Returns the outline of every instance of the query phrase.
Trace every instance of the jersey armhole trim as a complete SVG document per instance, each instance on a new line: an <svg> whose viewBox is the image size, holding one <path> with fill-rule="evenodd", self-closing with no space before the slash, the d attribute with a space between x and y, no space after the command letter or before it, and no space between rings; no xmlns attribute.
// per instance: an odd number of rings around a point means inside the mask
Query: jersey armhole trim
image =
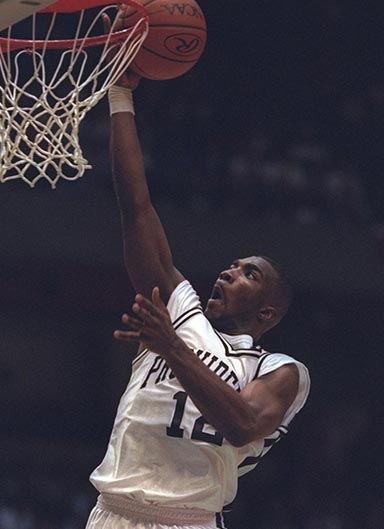
<svg viewBox="0 0 384 529"><path fill-rule="evenodd" d="M218 513L216 513L216 528L219 529L226 529L225 525L224 524L224 517L222 512Z"/></svg>
<svg viewBox="0 0 384 529"><path fill-rule="evenodd" d="M259 363L258 363L254 377L253 376L252 381L256 380L258 377L259 376L262 365L267 357L270 356L271 353L265 353L260 356Z"/></svg>

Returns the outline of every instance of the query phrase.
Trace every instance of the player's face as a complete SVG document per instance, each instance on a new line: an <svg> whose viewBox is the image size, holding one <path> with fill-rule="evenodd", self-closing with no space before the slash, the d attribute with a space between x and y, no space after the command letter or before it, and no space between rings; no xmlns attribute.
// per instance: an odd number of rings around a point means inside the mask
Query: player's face
<svg viewBox="0 0 384 529"><path fill-rule="evenodd" d="M225 270L221 272L214 286L205 310L205 315L217 329L223 332L234 333L248 332L254 325L260 311L268 302L268 292L270 292L270 281L276 273L269 262L260 257L253 256L236 260Z"/></svg>

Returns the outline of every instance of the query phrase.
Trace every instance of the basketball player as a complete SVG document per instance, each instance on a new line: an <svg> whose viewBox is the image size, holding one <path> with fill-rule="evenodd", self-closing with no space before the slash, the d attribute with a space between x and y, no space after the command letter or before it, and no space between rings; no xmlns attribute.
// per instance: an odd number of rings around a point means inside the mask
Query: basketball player
<svg viewBox="0 0 384 529"><path fill-rule="evenodd" d="M238 477L253 469L274 444L288 432L289 423L306 402L310 383L306 367L288 355L269 353L256 344L265 332L273 328L285 314L290 304L291 292L282 270L268 258L255 256L236 259L219 274L204 311L193 287L175 267L164 230L150 199L139 142L136 131L131 89L136 87L139 77L129 72L110 91L112 172L121 215L126 268L136 294L131 315L123 314L124 329L115 331L115 337L128 343L140 342L139 351L133 362L131 379L119 405L110 441L104 459L91 475L91 481L101 494L89 517L87 529L212 529L225 526L220 512L236 497Z"/></svg>

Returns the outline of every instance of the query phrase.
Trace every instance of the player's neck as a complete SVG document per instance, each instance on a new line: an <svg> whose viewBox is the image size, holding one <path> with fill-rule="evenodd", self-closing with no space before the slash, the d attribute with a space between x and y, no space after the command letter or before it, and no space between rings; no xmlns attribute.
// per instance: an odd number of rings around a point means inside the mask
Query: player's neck
<svg viewBox="0 0 384 529"><path fill-rule="evenodd" d="M232 320L223 320L219 319L211 322L214 328L219 331L230 336L248 335L252 337L254 342L256 342L260 339L264 332L261 328L257 329L253 328L249 325L243 325L239 324Z"/></svg>

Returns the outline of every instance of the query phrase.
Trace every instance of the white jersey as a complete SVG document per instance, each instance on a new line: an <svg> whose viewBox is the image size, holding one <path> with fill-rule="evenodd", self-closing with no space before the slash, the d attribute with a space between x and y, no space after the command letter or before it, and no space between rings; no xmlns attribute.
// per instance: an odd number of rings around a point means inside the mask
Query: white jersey
<svg viewBox="0 0 384 529"><path fill-rule="evenodd" d="M199 298L187 280L179 284L170 297L168 308L176 332L204 363L223 380L237 391L256 378L271 372L286 364L295 363L299 372L299 389L296 397L276 431L266 439L258 440L240 448L234 447L207 423L161 356L148 350L142 351L133 361L131 379L119 405L107 452L104 459L91 475L91 482L100 492L121 495L143 503L148 502L173 507L195 508L218 512L235 498L239 476L254 468L267 451L288 431L288 425L295 415L303 406L308 395L310 383L307 369L303 364L284 354L268 353L259 347L252 349L253 339L249 335L230 336L217 332L203 314Z"/></svg>

